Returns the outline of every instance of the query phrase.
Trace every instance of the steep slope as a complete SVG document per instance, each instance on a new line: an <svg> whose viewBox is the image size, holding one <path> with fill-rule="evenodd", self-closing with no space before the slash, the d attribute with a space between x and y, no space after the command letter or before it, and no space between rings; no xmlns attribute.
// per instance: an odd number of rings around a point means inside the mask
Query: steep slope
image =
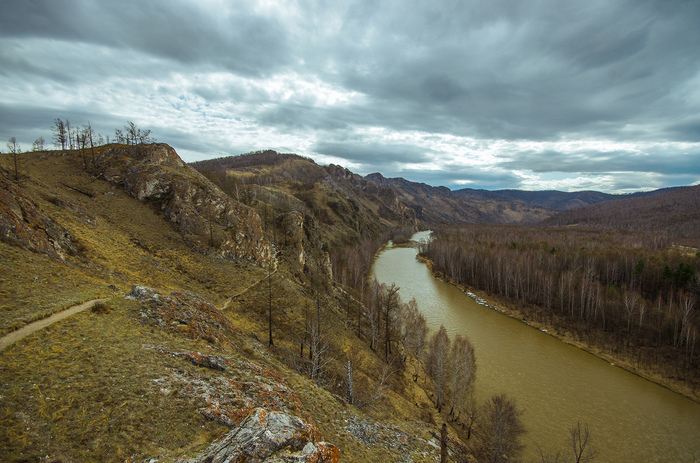
<svg viewBox="0 0 700 463"><path fill-rule="evenodd" d="M94 164L77 152L45 152L23 154L20 182L5 185L11 195L2 195L4 220L50 238L42 229L53 226L76 250L53 254L56 245L32 247L28 234L18 233L0 243L0 334L85 300L106 296L109 301L61 321L0 351L0 444L4 461L175 461L187 454L192 462L227 455L234 458L253 441L241 439L263 422L271 439L253 444L257 455L279 461L333 461L338 454L345 461L435 461L438 416L422 385L400 370L383 379L383 360L349 329L348 297L329 279L328 254L324 249L320 221L291 208L278 217L271 214L276 199L289 198L264 185L252 193L270 193L251 207L234 200L183 163L168 145L136 146L111 145L97 149ZM323 375L308 379L308 357L298 353L314 315L326 342ZM359 409L343 400L343 370L351 358L355 363L355 386L365 394L381 391L370 407ZM10 158L0 155L0 165L7 166ZM375 225L356 222L367 230ZM268 346L269 335L274 334L274 344Z"/></svg>
<svg viewBox="0 0 700 463"><path fill-rule="evenodd" d="M700 185L663 191L651 196L619 199L560 213L542 222L546 226L573 226L604 229L621 229L660 232L666 233L673 243L700 248Z"/></svg>
<svg viewBox="0 0 700 463"><path fill-rule="evenodd" d="M304 207L324 224L332 227L349 241L355 241L389 227L399 225L427 227L437 224L466 223L509 223L528 224L540 221L552 213L543 208L503 199L466 199L456 195L446 188L411 182L402 178L388 179L377 173L362 177L340 166L320 166L310 159L290 154L280 154L273 151L264 151L194 163L193 166L215 181L221 188L233 195L245 196L244 190L265 191L267 195L283 195L302 201ZM358 223L377 224L376 228L369 230L360 230Z"/></svg>
<svg viewBox="0 0 700 463"><path fill-rule="evenodd" d="M404 225L416 227L417 223L412 209L401 203L392 189L380 186L336 165L320 166L310 159L291 154L281 154L270 150L199 162L191 164L230 195L257 209L262 217L276 217L294 210L301 213L318 224L317 229L324 242L331 246L358 242L363 239L381 234L391 227Z"/></svg>
<svg viewBox="0 0 700 463"><path fill-rule="evenodd" d="M183 162L171 147L162 143L136 149L113 146L103 150L98 157L94 170L107 181L123 188L124 192L139 200L157 203L164 214L192 247L201 252L210 253L226 258L245 258L262 265L270 264L271 248L263 234L260 218L253 210L231 199L195 170Z"/></svg>
<svg viewBox="0 0 700 463"><path fill-rule="evenodd" d="M420 183L411 182L402 178L387 179L377 172L365 177L383 187L393 189L399 200L416 211L417 218L426 224L465 224L478 223L501 224L530 224L538 222L552 213L544 208L534 205L529 205L503 198L494 197L468 198L459 195L444 187L434 187Z"/></svg>

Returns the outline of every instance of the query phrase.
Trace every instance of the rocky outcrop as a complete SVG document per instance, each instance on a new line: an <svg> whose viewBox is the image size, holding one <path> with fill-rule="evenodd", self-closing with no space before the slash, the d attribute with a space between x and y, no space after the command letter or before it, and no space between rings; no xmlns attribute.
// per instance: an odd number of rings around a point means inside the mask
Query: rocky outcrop
<svg viewBox="0 0 700 463"><path fill-rule="evenodd" d="M7 172L0 166L0 240L12 245L38 253L46 255L54 259L62 260L68 255L76 254L78 251L71 234L40 209L22 188L10 180Z"/></svg>
<svg viewBox="0 0 700 463"><path fill-rule="evenodd" d="M142 302L141 315L147 323L158 327L166 331L183 334L194 339L205 339L213 344L221 346L232 345L230 335L236 330L230 321L216 308L198 295L182 291L174 291L167 295L160 291L143 286L133 286L131 291L126 297Z"/></svg>
<svg viewBox="0 0 700 463"><path fill-rule="evenodd" d="M303 268L306 262L306 254L303 243L304 235L304 217L302 213L298 211L291 211L282 218L282 226L285 236L284 241L286 246L291 246L295 248L295 251L300 268Z"/></svg>
<svg viewBox="0 0 700 463"><path fill-rule="evenodd" d="M238 426L230 431L224 438L213 443L203 454L196 458L180 460L180 463L271 462L340 462L339 450L334 445L323 442L316 443L320 438L320 433L316 427L302 419L283 412L273 411L257 408Z"/></svg>
<svg viewBox="0 0 700 463"><path fill-rule="evenodd" d="M162 347L146 346L142 348L185 360L195 365L216 371L216 375L204 375L178 368L168 368L165 376L154 380L160 391L168 396L174 389L181 396L206 404L198 410L204 417L232 428L225 436L211 444L205 452L196 458L181 457L180 463L256 462L340 462L339 451L334 445L322 441L321 433L311 419L304 419L301 400L277 371L240 356L226 356L226 352L237 351L232 341L236 336L236 330L222 313L198 295L182 291L175 291L168 294L142 286L134 286L127 297L141 302L140 314L148 323L169 331L190 337L208 339L218 348L217 355L195 351L171 351Z"/></svg>
<svg viewBox="0 0 700 463"><path fill-rule="evenodd" d="M104 151L96 162L106 181L122 186L126 193L142 201L149 201L159 205L163 213L193 248L200 252L229 259L247 259L263 266L268 265L272 256L271 248L263 233L260 217L254 210L232 199L202 175L183 161L171 147L165 144L126 146L116 145Z"/></svg>

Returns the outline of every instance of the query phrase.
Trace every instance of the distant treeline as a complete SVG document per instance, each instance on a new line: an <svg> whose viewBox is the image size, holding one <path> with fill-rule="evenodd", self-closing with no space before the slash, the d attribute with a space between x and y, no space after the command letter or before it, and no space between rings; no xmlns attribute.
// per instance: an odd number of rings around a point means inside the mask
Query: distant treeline
<svg viewBox="0 0 700 463"><path fill-rule="evenodd" d="M448 276L453 282L482 290L511 300L532 317L550 321L554 319L589 342L602 345L614 352L634 354L640 364L670 367L697 375L700 316L698 312L700 256L695 250L661 245L665 240L655 235L615 231L485 226L442 228L435 232L432 240L422 248L422 254L433 262L435 270Z"/></svg>

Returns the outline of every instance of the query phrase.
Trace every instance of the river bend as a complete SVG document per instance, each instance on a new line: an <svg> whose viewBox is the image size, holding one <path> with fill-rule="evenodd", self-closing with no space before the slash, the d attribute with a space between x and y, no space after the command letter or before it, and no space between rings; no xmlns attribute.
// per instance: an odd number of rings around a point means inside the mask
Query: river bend
<svg viewBox="0 0 700 463"><path fill-rule="evenodd" d="M523 420L528 432L524 440L527 447L524 456L526 461L539 461L537 447L549 452L557 450L567 451L568 428L580 421L590 427L598 462L700 462L700 405L680 395L628 372L497 311L483 306L454 286L436 279L424 264L416 260L417 248L388 245L376 258L372 272L381 282L398 284L403 301L415 298L431 329L436 330L443 323L452 336L456 333L468 336L475 346L477 362L476 398L482 403L494 393L503 392L516 399L519 406L524 409ZM413 240L427 239L430 232L419 232Z"/></svg>

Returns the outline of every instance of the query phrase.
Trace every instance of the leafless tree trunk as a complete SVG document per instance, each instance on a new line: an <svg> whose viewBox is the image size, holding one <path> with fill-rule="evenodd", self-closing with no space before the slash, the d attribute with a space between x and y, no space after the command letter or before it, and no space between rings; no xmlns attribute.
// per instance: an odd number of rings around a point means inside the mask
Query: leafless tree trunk
<svg viewBox="0 0 700 463"><path fill-rule="evenodd" d="M462 411L465 399L468 397L476 377L476 362L474 349L471 343L468 339L457 334L455 339L452 345L452 349L450 354L452 366L452 397L450 413L454 420L459 419Z"/></svg>
<svg viewBox="0 0 700 463"><path fill-rule="evenodd" d="M393 324L392 318L394 313L398 308L400 303L399 293L398 295L399 288L393 282L386 290L384 300L385 335L385 361L389 363L389 355L391 352L391 335Z"/></svg>
<svg viewBox="0 0 700 463"><path fill-rule="evenodd" d="M482 418L483 422L482 427L486 435L481 451L481 461L493 463L498 463L517 460L523 448L519 438L526 432L521 420L522 411L518 409L514 399L510 399L504 394L497 394L486 402Z"/></svg>
<svg viewBox="0 0 700 463"><path fill-rule="evenodd" d="M569 441L573 455L573 463L584 463L592 461L595 459L596 453L590 446L591 437L588 425L583 425L579 422L569 430Z"/></svg>
<svg viewBox="0 0 700 463"><path fill-rule="evenodd" d="M20 144L17 142L16 137L13 136L8 140L7 145L8 150L13 154L15 176L16 183L19 179L18 162L18 158L21 151Z"/></svg>
<svg viewBox="0 0 700 463"><path fill-rule="evenodd" d="M429 345L429 352L428 369L431 377L435 382L435 389L436 407L440 413L445 400L446 386L449 374L449 358L450 340L445 327L441 325L440 329L431 337Z"/></svg>

